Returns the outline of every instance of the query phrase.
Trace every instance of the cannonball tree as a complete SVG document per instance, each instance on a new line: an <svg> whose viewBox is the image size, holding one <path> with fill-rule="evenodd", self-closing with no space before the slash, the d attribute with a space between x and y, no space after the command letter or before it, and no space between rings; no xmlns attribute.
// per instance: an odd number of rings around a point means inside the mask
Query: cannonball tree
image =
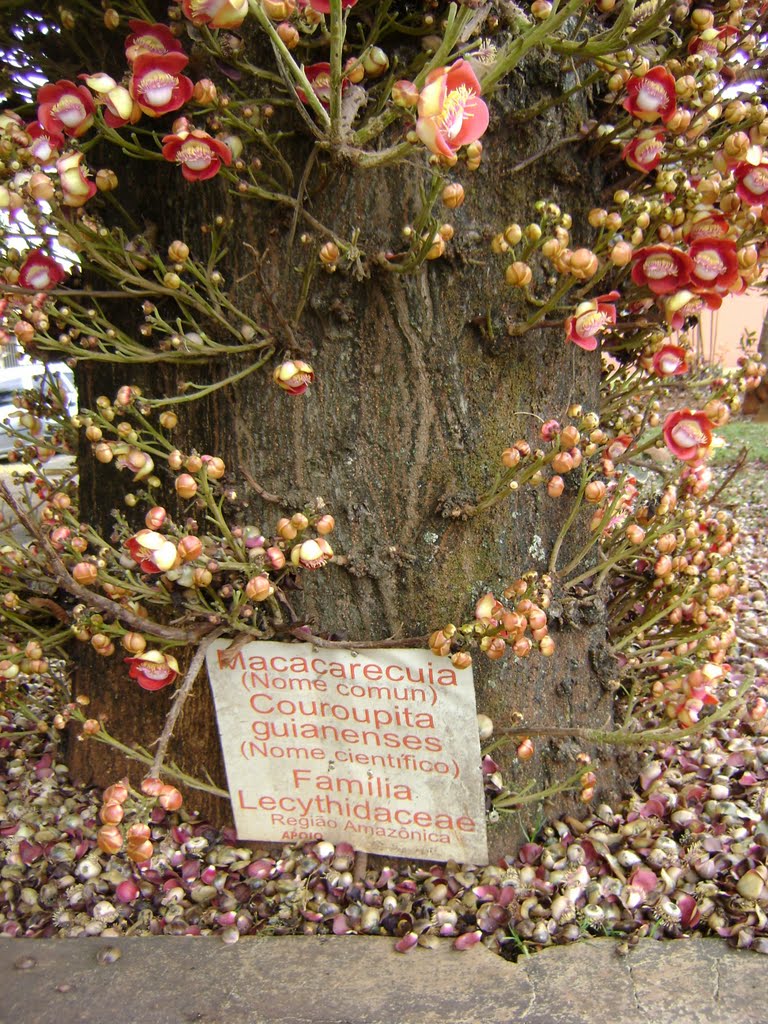
<svg viewBox="0 0 768 1024"><path fill-rule="evenodd" d="M633 730L646 724L650 741L719 713L739 580L733 521L706 505L715 432L765 370L749 357L735 376L701 372L681 402L691 363L690 330L700 313L760 282L766 257L768 112L758 92L765 66L764 4L756 2L533 1L187 0L179 3L10 0L2 32L4 109L0 117L2 340L46 361L66 361L75 369L81 411L51 431L56 397L24 396L17 416L18 456L32 462L39 504L34 516L5 484L6 531L1 577L4 685L66 657L74 668L73 694L56 721L70 729L75 774L106 786L100 845L143 861L152 852L145 824L123 820L126 773L167 810L184 799L210 816L226 817L219 746L201 661L211 638L299 640L325 647L420 646L458 673L473 665L484 740L495 739L484 763L495 850L507 848L524 816L620 792ZM61 447L76 452L79 482L61 488L45 462Z"/></svg>

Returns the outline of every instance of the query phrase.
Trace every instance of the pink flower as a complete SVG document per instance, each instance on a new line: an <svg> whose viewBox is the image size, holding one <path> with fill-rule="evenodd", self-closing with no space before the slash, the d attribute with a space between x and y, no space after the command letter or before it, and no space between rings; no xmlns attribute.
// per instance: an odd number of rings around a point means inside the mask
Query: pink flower
<svg viewBox="0 0 768 1024"><path fill-rule="evenodd" d="M60 132L45 128L38 120L27 125L26 131L32 141L29 147L30 152L38 163L44 165L57 156L64 144L64 137Z"/></svg>
<svg viewBox="0 0 768 1024"><path fill-rule="evenodd" d="M20 269L18 282L22 287L34 289L38 291L45 291L55 287L69 275L47 252L36 250L27 255Z"/></svg>
<svg viewBox="0 0 768 1024"><path fill-rule="evenodd" d="M149 691L157 691L173 683L179 674L179 667L175 658L156 650L147 650L140 656L123 659L130 665L129 677L137 681L140 687Z"/></svg>
<svg viewBox="0 0 768 1024"><path fill-rule="evenodd" d="M586 351L594 351L597 347L599 335L605 326L616 324L616 308L613 301L619 298L619 293L614 291L604 295L581 303L576 309L575 314L566 321L566 338Z"/></svg>
<svg viewBox="0 0 768 1024"><path fill-rule="evenodd" d="M141 20L133 19L128 22L129 26L133 31L125 40L126 59L132 64L140 55L147 54L161 56L171 53L182 52L182 45L173 35L168 26L161 24L152 24Z"/></svg>
<svg viewBox="0 0 768 1024"><path fill-rule="evenodd" d="M672 453L684 461L691 461L703 457L711 444L713 424L703 412L693 412L687 409L683 409L672 413L666 418L663 428L663 434L664 442Z"/></svg>
<svg viewBox="0 0 768 1024"><path fill-rule="evenodd" d="M164 136L162 154L166 160L177 162L181 167L183 176L188 180L192 181L209 179L217 174L222 163L229 166L232 160L231 151L225 143L213 138L204 131L194 129Z"/></svg>
<svg viewBox="0 0 768 1024"><path fill-rule="evenodd" d="M60 158L56 165L63 194L63 205L73 208L78 208L84 205L97 191L96 185L87 179L86 172L81 166L83 153L70 153Z"/></svg>
<svg viewBox="0 0 768 1024"><path fill-rule="evenodd" d="M130 94L137 103L143 112L153 117L157 117L180 108L190 99L193 89L193 81L179 73L188 63L189 58L184 53L171 53L160 56L145 53L138 56L135 60L129 86Z"/></svg>
<svg viewBox="0 0 768 1024"><path fill-rule="evenodd" d="M84 134L91 127L95 108L93 100L88 90L83 86L79 86L67 79L54 83L48 83L39 89L37 95L38 106L37 119L47 132L77 138Z"/></svg>
<svg viewBox="0 0 768 1024"><path fill-rule="evenodd" d="M207 25L213 28L221 28L234 29L239 27L245 18L248 11L248 0L182 0L182 8L185 16L195 25Z"/></svg>
<svg viewBox="0 0 768 1024"><path fill-rule="evenodd" d="M143 572L150 574L162 573L174 567L178 557L178 550L176 545L158 532L147 529L143 529L124 543L130 556Z"/></svg>
<svg viewBox="0 0 768 1024"><path fill-rule="evenodd" d="M676 113L676 93L674 76L663 66L656 66L641 77L633 76L626 83L627 98L623 102L623 107L636 118L643 121L651 122L661 118L665 125Z"/></svg>
<svg viewBox="0 0 768 1024"><path fill-rule="evenodd" d="M274 371L273 378L279 387L292 395L302 395L314 379L314 371L310 365L300 360L289 360L281 363Z"/></svg>
<svg viewBox="0 0 768 1024"><path fill-rule="evenodd" d="M744 202L751 206L761 207L768 202L768 162L764 161L756 166L743 160L733 168L733 176L736 182L736 193Z"/></svg>
<svg viewBox="0 0 768 1024"><path fill-rule="evenodd" d="M631 275L633 281L640 286L646 286L657 295L668 294L687 284L690 280L692 269L692 261L687 254L670 246L661 244L637 249L632 257L633 263Z"/></svg>
<svg viewBox="0 0 768 1024"><path fill-rule="evenodd" d="M694 213L685 233L685 239L690 243L702 238L712 239L723 238L727 236L729 229L728 222L724 216L711 210Z"/></svg>
<svg viewBox="0 0 768 1024"><path fill-rule="evenodd" d="M322 568L333 556L333 550L324 538L320 537L316 539L310 539L294 546L291 552L291 560L294 566L306 569L315 569Z"/></svg>
<svg viewBox="0 0 768 1024"><path fill-rule="evenodd" d="M610 460L615 461L623 455L634 442L635 439L630 435L622 434L613 439L607 447L606 454Z"/></svg>
<svg viewBox="0 0 768 1024"><path fill-rule="evenodd" d="M697 317L704 308L712 310L719 309L722 303L722 297L715 292L699 290L695 293L687 290L682 290L666 297L663 301L664 311L667 322L675 331L683 328L686 320L691 317Z"/></svg>
<svg viewBox="0 0 768 1024"><path fill-rule="evenodd" d="M622 151L622 157L629 166L646 174L656 168L660 162L664 147L664 131L645 130L627 144Z"/></svg>
<svg viewBox="0 0 768 1024"><path fill-rule="evenodd" d="M739 281L739 270L736 243L732 240L720 238L699 238L690 245L689 255L693 263L690 282L698 289L727 291Z"/></svg>
<svg viewBox="0 0 768 1024"><path fill-rule="evenodd" d="M141 109L131 96L129 91L125 86L117 84L110 76L104 73L98 73L93 75L83 74L79 76L93 92L97 94L104 109L104 120L110 127L119 128L128 123L135 123L141 118Z"/></svg>
<svg viewBox="0 0 768 1024"><path fill-rule="evenodd" d="M488 105L480 98L482 87L470 65L461 58L449 68L437 68L427 76L426 83L419 96L416 132L419 138L431 152L453 162L460 147L478 140L486 132L489 121Z"/></svg>
<svg viewBox="0 0 768 1024"><path fill-rule="evenodd" d="M689 369L686 359L687 353L681 346L669 344L664 346L654 354L652 364L654 372L661 377L680 375L686 373Z"/></svg>
<svg viewBox="0 0 768 1024"><path fill-rule="evenodd" d="M312 86L312 90L321 103L327 107L330 102L331 71L329 62L319 62L304 68L305 76ZM303 89L297 88L296 92L301 102L307 104L307 98ZM342 93L349 85L349 79L342 78Z"/></svg>

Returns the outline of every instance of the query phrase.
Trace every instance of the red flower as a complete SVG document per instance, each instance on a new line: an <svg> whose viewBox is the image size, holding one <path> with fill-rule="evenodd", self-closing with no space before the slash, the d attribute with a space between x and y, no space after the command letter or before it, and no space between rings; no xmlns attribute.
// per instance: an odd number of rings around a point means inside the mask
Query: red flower
<svg viewBox="0 0 768 1024"><path fill-rule="evenodd" d="M665 125L676 113L676 101L675 78L664 66L656 66L648 71L646 75L639 77L633 76L626 82L627 97L623 102L623 107L635 117L642 121L651 122L656 120L660 117Z"/></svg>
<svg viewBox="0 0 768 1024"><path fill-rule="evenodd" d="M28 149L38 163L45 165L51 160L58 156L59 151L63 148L65 140L63 135L57 131L45 128L38 120L26 126L26 132L32 141Z"/></svg>
<svg viewBox="0 0 768 1024"><path fill-rule="evenodd" d="M713 28L707 29L695 37L689 42L688 49L689 54L699 54L705 57L718 57L723 47L718 45L719 41L727 42L729 38L738 34L738 28L728 25L717 29Z"/></svg>
<svg viewBox="0 0 768 1024"><path fill-rule="evenodd" d="M702 290L695 293L688 290L682 290L667 297L664 301L664 309L666 320L674 330L681 330L689 317L697 317L704 308L712 310L719 309L722 303L722 297L716 293Z"/></svg>
<svg viewBox="0 0 768 1024"><path fill-rule="evenodd" d="M234 29L239 27L245 18L248 11L248 0L182 0L182 8L185 16L195 25L208 25L213 28L221 28Z"/></svg>
<svg viewBox="0 0 768 1024"><path fill-rule="evenodd" d="M691 283L699 289L726 291L736 284L739 278L739 270L736 243L730 239L699 238L690 245L689 255L694 264L691 274Z"/></svg>
<svg viewBox="0 0 768 1024"><path fill-rule="evenodd" d="M142 111L152 117L157 117L180 108L190 99L193 89L193 81L179 73L188 63L189 58L184 53L171 53L160 56L145 53L138 56L135 60L129 86L130 93L139 105Z"/></svg>
<svg viewBox="0 0 768 1024"><path fill-rule="evenodd" d="M25 288L31 288L41 292L55 287L67 277L68 273L46 252L40 250L36 250L28 254L20 269L18 283Z"/></svg>
<svg viewBox="0 0 768 1024"><path fill-rule="evenodd" d="M58 159L56 165L63 194L63 205L75 208L83 206L97 191L96 185L87 179L87 170L81 166L83 154L72 152Z"/></svg>
<svg viewBox="0 0 768 1024"><path fill-rule="evenodd" d="M690 243L701 238L713 239L724 238L728 234L729 226L725 216L710 210L695 213L687 227L685 235L686 240Z"/></svg>
<svg viewBox="0 0 768 1024"><path fill-rule="evenodd" d="M654 372L663 377L685 374L689 368L686 361L687 353L681 346L669 344L664 346L654 354L652 363Z"/></svg>
<svg viewBox="0 0 768 1024"><path fill-rule="evenodd" d="M616 323L616 308L613 301L619 298L619 293L614 291L589 301L582 302L577 308L574 315L566 321L566 339L571 341L578 346L588 351L594 351L597 347L598 340L600 333L606 325L612 325Z"/></svg>
<svg viewBox="0 0 768 1024"><path fill-rule="evenodd" d="M279 387L292 395L302 395L314 379L314 371L310 365L300 360L289 360L281 363L274 371L273 378Z"/></svg>
<svg viewBox="0 0 768 1024"><path fill-rule="evenodd" d="M137 681L140 687L149 691L157 691L173 683L179 674L179 667L175 658L156 650L149 650L138 656L123 659L130 665L129 677Z"/></svg>
<svg viewBox="0 0 768 1024"><path fill-rule="evenodd" d="M142 571L149 574L156 574L164 572L173 567L177 563L178 553L176 545L157 532L147 529L143 529L126 541L124 545L128 550L130 557L137 563Z"/></svg>
<svg viewBox="0 0 768 1024"><path fill-rule="evenodd" d="M419 96L416 129L417 135L430 151L453 162L457 151L462 146L476 141L486 132L489 121L488 105L480 98L482 87L469 63L460 58L449 68L437 68L429 74Z"/></svg>
<svg viewBox="0 0 768 1024"><path fill-rule="evenodd" d="M67 79L54 83L48 83L39 89L37 95L38 106L37 117L43 128L49 133L66 136L79 137L89 129L93 121L95 106L90 93L84 86L79 86Z"/></svg>
<svg viewBox="0 0 768 1024"><path fill-rule="evenodd" d="M141 54L152 54L156 56L163 56L170 53L182 52L182 45L172 34L168 26L161 24L152 24L141 20L133 19L128 22L129 26L133 31L125 40L126 59L132 64Z"/></svg>
<svg viewBox="0 0 768 1024"><path fill-rule="evenodd" d="M623 434L613 439L608 446L606 450L606 454L610 460L615 461L621 457L629 448L633 444L635 439L631 435Z"/></svg>
<svg viewBox="0 0 768 1024"><path fill-rule="evenodd" d="M197 129L164 136L162 152L165 159L179 163L184 177L191 181L209 179L217 174L222 163L229 166L232 160L231 151L225 143L213 138L206 132Z"/></svg>
<svg viewBox="0 0 768 1024"><path fill-rule="evenodd" d="M712 434L713 424L703 412L693 412L687 409L683 409L672 413L666 418L663 428L663 434L664 442L672 453L684 461L691 461L703 457L712 442Z"/></svg>
<svg viewBox="0 0 768 1024"><path fill-rule="evenodd" d="M304 67L305 76L312 86L313 91L319 100L324 106L328 106L330 102L331 70L329 62L318 62L318 63ZM303 89L297 87L296 92L301 102L307 104L307 98ZM342 78L342 93L349 85L349 79Z"/></svg>
<svg viewBox="0 0 768 1024"><path fill-rule="evenodd" d="M744 202L751 206L761 207L768 202L768 164L765 160L756 166L744 161L739 162L733 169L733 176L736 182L736 193Z"/></svg>
<svg viewBox="0 0 768 1024"><path fill-rule="evenodd" d="M629 166L646 174L656 168L660 162L664 147L663 141L665 132L661 131L645 130L627 144L622 151L622 157Z"/></svg>
<svg viewBox="0 0 768 1024"><path fill-rule="evenodd" d="M639 286L645 286L658 295L670 294L690 281L693 266L690 257L685 253L670 246L661 244L640 249L633 254L632 280Z"/></svg>

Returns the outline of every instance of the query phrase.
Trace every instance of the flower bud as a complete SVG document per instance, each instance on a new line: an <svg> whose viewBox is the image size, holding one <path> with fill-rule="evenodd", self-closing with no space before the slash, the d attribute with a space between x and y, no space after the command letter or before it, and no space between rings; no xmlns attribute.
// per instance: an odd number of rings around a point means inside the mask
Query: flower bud
<svg viewBox="0 0 768 1024"><path fill-rule="evenodd" d="M114 824L105 824L98 830L97 837L97 845L100 850L108 855L113 855L120 851L123 845L123 838L120 829Z"/></svg>
<svg viewBox="0 0 768 1024"><path fill-rule="evenodd" d="M176 492L182 499L190 499L194 497L198 489L198 485L192 476L186 473L182 473L176 479L174 485Z"/></svg>
<svg viewBox="0 0 768 1024"><path fill-rule="evenodd" d="M261 0L263 10L272 21L282 21L291 17L296 8L296 0Z"/></svg>
<svg viewBox="0 0 768 1024"><path fill-rule="evenodd" d="M562 477L557 475L549 479L547 486L547 491L550 496L554 498L559 497L563 493L565 485Z"/></svg>
<svg viewBox="0 0 768 1024"><path fill-rule="evenodd" d="M451 661L454 667L459 670L465 669L471 666L472 660L471 655L465 651L457 651L451 657Z"/></svg>
<svg viewBox="0 0 768 1024"><path fill-rule="evenodd" d="M592 480L586 486L584 492L584 497L588 503L596 504L604 499L606 492L606 485L601 481Z"/></svg>
<svg viewBox="0 0 768 1024"><path fill-rule="evenodd" d="M173 263L183 263L188 259L190 251L187 244L177 239L170 244L167 251L169 260Z"/></svg>
<svg viewBox="0 0 768 1024"><path fill-rule="evenodd" d="M156 506L147 511L145 518L145 524L149 530L156 531L160 529L165 522L167 514L165 509L161 506Z"/></svg>
<svg viewBox="0 0 768 1024"><path fill-rule="evenodd" d="M215 83L206 77L198 80L194 85L192 95L193 100L198 104L202 106L209 106L215 103L217 98L217 89ZM172 262L181 262L175 260Z"/></svg>
<svg viewBox="0 0 768 1024"><path fill-rule="evenodd" d="M322 264L327 268L335 269L340 257L340 251L337 245L333 242L329 241L322 246L319 252L319 258Z"/></svg>
<svg viewBox="0 0 768 1024"><path fill-rule="evenodd" d="M508 284L514 287L524 287L531 283L532 277L532 271L530 267L527 263L520 261L516 261L506 268L505 275L505 279Z"/></svg>
<svg viewBox="0 0 768 1024"><path fill-rule="evenodd" d="M119 803L123 803L127 800L129 793L127 786L127 779L111 785L104 790L103 799L105 801L115 800Z"/></svg>
<svg viewBox="0 0 768 1024"><path fill-rule="evenodd" d="M282 569L286 562L286 556L284 551L280 548L267 548L264 553L266 557L267 564L275 570ZM292 540L290 537L286 540Z"/></svg>
<svg viewBox="0 0 768 1024"><path fill-rule="evenodd" d="M141 654L145 650L147 645L146 640L142 634L137 632L128 632L122 637L121 644L126 651L131 654Z"/></svg>
<svg viewBox="0 0 768 1024"><path fill-rule="evenodd" d="M274 594L274 587L267 576L263 574L252 578L246 584L245 592L248 599L257 602L262 602Z"/></svg>
<svg viewBox="0 0 768 1024"><path fill-rule="evenodd" d="M363 55L362 62L366 74L373 78L378 77L385 73L389 66L389 59L385 52L378 46L374 46Z"/></svg>
<svg viewBox="0 0 768 1024"><path fill-rule="evenodd" d="M98 569L95 564L88 562L79 562L72 568L72 575L76 582L84 586L90 586L95 583L98 577Z"/></svg>
<svg viewBox="0 0 768 1024"><path fill-rule="evenodd" d="M189 535L181 538L177 545L177 550L182 562L187 562L192 561L200 557L203 552L203 545L200 539L194 536Z"/></svg>
<svg viewBox="0 0 768 1024"><path fill-rule="evenodd" d="M443 204L450 209L454 209L460 207L463 203L465 199L465 191L463 187L459 182L447 184L442 190L441 197Z"/></svg>
<svg viewBox="0 0 768 1024"><path fill-rule="evenodd" d="M531 759L536 751L532 740L528 737L524 737L518 745L516 749L516 755L520 761L527 761Z"/></svg>
<svg viewBox="0 0 768 1024"><path fill-rule="evenodd" d="M395 105L405 108L415 107L418 103L419 99L420 91L414 83L408 80L397 80L392 87L392 99ZM449 185L445 187L444 192L453 186ZM462 190L462 202L463 200L463 188Z"/></svg>

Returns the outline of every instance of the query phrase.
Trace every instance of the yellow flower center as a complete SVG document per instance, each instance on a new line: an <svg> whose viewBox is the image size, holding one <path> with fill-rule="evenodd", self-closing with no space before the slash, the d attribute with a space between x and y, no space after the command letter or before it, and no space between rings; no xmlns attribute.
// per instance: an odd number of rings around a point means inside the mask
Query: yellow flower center
<svg viewBox="0 0 768 1024"><path fill-rule="evenodd" d="M647 258L643 265L646 276L654 280L659 280L669 276L677 276L678 272L677 265L674 259L668 254L657 254Z"/></svg>
<svg viewBox="0 0 768 1024"><path fill-rule="evenodd" d="M212 157L211 149L208 145L198 141L185 142L181 147L177 155L177 161L184 164L192 170L201 170L205 169L210 165Z"/></svg>
<svg viewBox="0 0 768 1024"><path fill-rule="evenodd" d="M708 281L713 281L727 269L722 259L716 250L703 250L697 254L695 262L697 276L703 280Z"/></svg>
<svg viewBox="0 0 768 1024"><path fill-rule="evenodd" d="M462 85L452 90L446 96L438 120L438 124L442 134L452 140L459 132L465 118L465 109L468 102L474 94L466 85Z"/></svg>
<svg viewBox="0 0 768 1024"><path fill-rule="evenodd" d="M171 100L174 88L176 84L176 78L161 69L149 73L142 78L139 89L147 105L155 107L163 106Z"/></svg>

